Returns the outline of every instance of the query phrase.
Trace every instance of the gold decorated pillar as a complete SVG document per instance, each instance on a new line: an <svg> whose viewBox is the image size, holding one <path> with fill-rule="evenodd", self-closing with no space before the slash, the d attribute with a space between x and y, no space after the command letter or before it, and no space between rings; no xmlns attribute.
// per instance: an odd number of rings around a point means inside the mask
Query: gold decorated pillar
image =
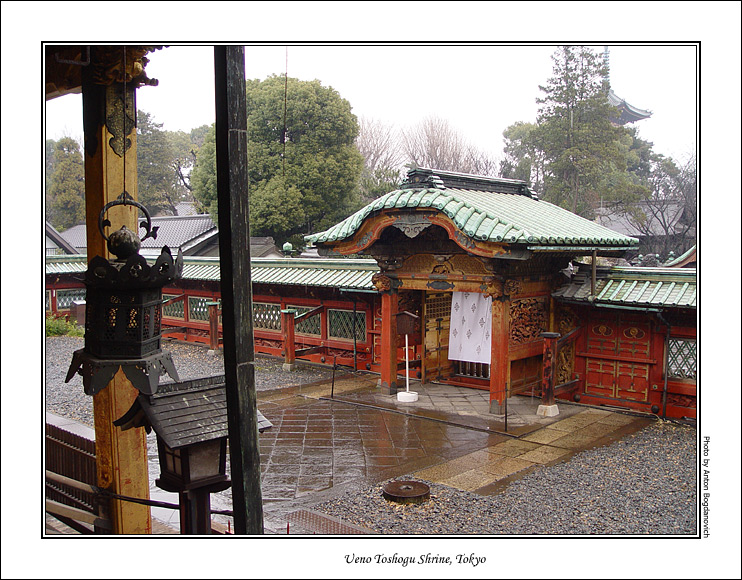
<svg viewBox="0 0 742 580"><path fill-rule="evenodd" d="M503 295L501 291L489 292L492 297L492 329L490 379L490 412L496 414L503 414L505 410L505 400L509 395L509 371L510 363L509 359L510 321L510 304L509 297Z"/></svg>
<svg viewBox="0 0 742 580"><path fill-rule="evenodd" d="M390 278L383 274L375 274L372 280L374 285L381 294L381 356L380 385L382 394L393 395L397 393L397 318L399 295Z"/></svg>
<svg viewBox="0 0 742 580"><path fill-rule="evenodd" d="M106 243L99 230L99 217L105 205L117 199L125 191L137 201L137 155L135 121L136 115L135 93L138 85L157 83L147 79L144 70L147 60L144 56L153 47L90 46L90 65L83 68L82 81L85 163L86 231L88 262L97 255L110 259ZM96 457L99 486L115 494L145 499L149 499L149 488L146 434L142 427L123 431L112 424L129 410L138 393L120 369L109 385L93 396L96 443ZM112 499L109 513L115 534L150 534L152 530L149 506ZM115 230L124 225L133 232L138 232L138 209L134 206L117 205L105 213Z"/></svg>

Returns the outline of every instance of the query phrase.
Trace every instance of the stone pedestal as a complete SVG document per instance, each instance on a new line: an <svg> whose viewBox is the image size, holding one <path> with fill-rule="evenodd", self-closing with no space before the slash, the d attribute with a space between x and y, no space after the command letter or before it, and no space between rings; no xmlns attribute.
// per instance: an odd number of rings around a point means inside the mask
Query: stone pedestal
<svg viewBox="0 0 742 580"><path fill-rule="evenodd" d="M558 405L554 404L552 405L539 405L537 412L537 416L542 417L551 417L559 415Z"/></svg>
<svg viewBox="0 0 742 580"><path fill-rule="evenodd" d="M401 391L397 393L397 400L400 402L415 402L418 400L418 396L417 392L409 391Z"/></svg>

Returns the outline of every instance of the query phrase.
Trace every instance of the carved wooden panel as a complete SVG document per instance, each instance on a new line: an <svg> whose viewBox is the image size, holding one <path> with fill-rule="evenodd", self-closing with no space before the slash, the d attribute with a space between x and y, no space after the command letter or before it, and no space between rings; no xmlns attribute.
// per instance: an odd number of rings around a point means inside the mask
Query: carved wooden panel
<svg viewBox="0 0 742 580"><path fill-rule="evenodd" d="M540 339L540 333L547 331L548 317L546 302L546 298L530 298L510 302L510 344L516 345L534 341Z"/></svg>
<svg viewBox="0 0 742 580"><path fill-rule="evenodd" d="M415 254L405 259L401 267L397 270L397 274L436 275L471 276L491 276L484 264L477 258L461 254Z"/></svg>
<svg viewBox="0 0 742 580"><path fill-rule="evenodd" d="M574 371L575 355L576 350L575 345L575 341L571 340L560 348L558 352L556 364L555 383L558 385L571 380ZM563 336L572 330L577 327L578 321L577 313L571 307L564 305L559 305L556 316L557 320L557 331Z"/></svg>
<svg viewBox="0 0 742 580"><path fill-rule="evenodd" d="M697 398L695 396L679 394L668 393L667 398L667 405L695 409L696 405Z"/></svg>
<svg viewBox="0 0 742 580"><path fill-rule="evenodd" d="M556 369L555 384L558 385L571 380L574 369L575 341L571 341L559 349L556 364Z"/></svg>
<svg viewBox="0 0 742 580"><path fill-rule="evenodd" d="M573 308L565 305L559 305L557 313L557 331L563 335L567 333L576 327L578 322L578 318Z"/></svg>
<svg viewBox="0 0 742 580"><path fill-rule="evenodd" d="M375 364L381 364L381 333L382 323L381 300L377 300L374 304L373 313L373 327L375 331L373 335L372 346L372 362Z"/></svg>
<svg viewBox="0 0 742 580"><path fill-rule="evenodd" d="M514 297L519 294L523 294L523 282L520 280L513 279L509 279L504 282L504 286L503 290L505 294Z"/></svg>

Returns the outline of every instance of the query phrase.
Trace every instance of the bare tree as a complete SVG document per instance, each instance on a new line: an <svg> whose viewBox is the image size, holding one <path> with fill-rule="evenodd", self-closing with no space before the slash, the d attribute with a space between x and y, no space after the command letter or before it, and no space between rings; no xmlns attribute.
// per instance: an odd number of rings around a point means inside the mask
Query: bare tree
<svg viewBox="0 0 742 580"><path fill-rule="evenodd" d="M673 160L660 157L654 165L651 178L651 195L640 201L626 212L626 219L638 232L642 240L641 250L645 253L657 253L664 259L672 249L676 254L682 254L696 242L697 208L697 180L695 156L691 156L682 167L677 167Z"/></svg>
<svg viewBox="0 0 742 580"><path fill-rule="evenodd" d="M365 167L372 172L381 168L400 168L404 161L404 154L402 150L398 131L392 126L373 119L361 118L359 122L359 135L356 140L356 144L365 161Z"/></svg>
<svg viewBox="0 0 742 580"><path fill-rule="evenodd" d="M363 201L367 202L395 189L401 179L403 165L405 158L402 148L399 133L394 127L373 119L362 118L358 121L360 130L355 144L365 160L360 180L360 188Z"/></svg>
<svg viewBox="0 0 742 580"><path fill-rule="evenodd" d="M419 166L443 170L484 175L496 175L498 170L498 163L486 153L476 148L445 120L438 117L433 116L426 118L410 130L403 131L402 138L403 147L408 161Z"/></svg>

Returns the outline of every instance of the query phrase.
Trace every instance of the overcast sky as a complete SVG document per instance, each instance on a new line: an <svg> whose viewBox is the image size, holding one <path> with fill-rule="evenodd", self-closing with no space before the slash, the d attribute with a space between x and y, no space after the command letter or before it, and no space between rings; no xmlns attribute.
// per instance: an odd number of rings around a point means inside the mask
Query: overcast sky
<svg viewBox="0 0 742 580"><path fill-rule="evenodd" d="M401 128L413 126L429 115L444 118L467 139L496 158L502 154L502 132L516 121L535 122L538 106L535 99L544 95L539 89L552 75L552 59L556 45L443 43L438 45L404 44L313 44L246 45L246 77L263 79L274 73L306 80L319 79L324 86L331 86L349 101L357 117L373 119ZM607 44L609 48L612 87L617 95L636 107L652 111L651 118L635 123L641 137L654 143L655 151L682 161L696 148L698 69L698 47L691 44ZM143 87L137 92L138 108L153 115L168 130L188 130L214 121L213 50L211 46L173 45L148 55L147 75L160 81L157 87ZM70 95L46 103L46 136L56 139L66 134L76 137L81 135L81 97ZM593 49L602 54L605 44L596 43Z"/></svg>

